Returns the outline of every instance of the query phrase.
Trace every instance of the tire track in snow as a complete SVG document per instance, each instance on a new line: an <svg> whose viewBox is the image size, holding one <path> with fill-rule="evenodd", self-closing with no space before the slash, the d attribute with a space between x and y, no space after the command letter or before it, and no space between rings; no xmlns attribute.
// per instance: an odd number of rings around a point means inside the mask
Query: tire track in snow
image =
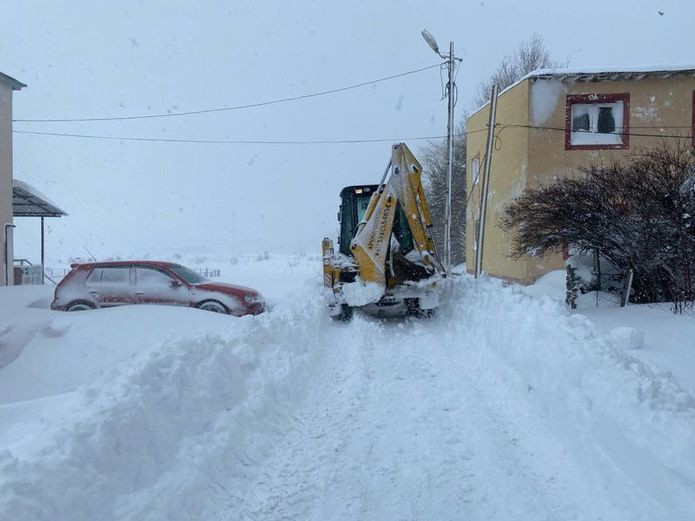
<svg viewBox="0 0 695 521"><path fill-rule="evenodd" d="M334 467L334 463L345 448L344 432L357 423L359 410L363 404L363 388L366 382L369 357L359 349L350 349L351 342L368 343L369 339L362 333L363 329L350 327L337 329L332 335L333 341L324 346L330 356L323 357L322 363L312 374L306 400L294 414L294 421L287 434L263 464L263 470L248 489L248 493L242 500L243 508L237 510L236 506L226 513L218 516L222 519L248 519L255 520L308 519L327 490L340 486L341 477Z"/></svg>
<svg viewBox="0 0 695 521"><path fill-rule="evenodd" d="M360 319L349 326L361 342L332 347L334 356L315 377L315 385L298 416L297 425L266 462L263 476L254 483L251 496L244 499L247 519L447 519L458 513L469 519L504 519L519 512L540 519L576 519L576 505L563 504L553 487L556 476L542 476L522 459L526 457L477 386L466 384L476 376L454 361L444 345L436 342L441 324L416 322L398 326Z"/></svg>
<svg viewBox="0 0 695 521"><path fill-rule="evenodd" d="M689 490L689 479L683 476L676 495L664 504L643 494L623 469L616 468L594 423L591 398L594 393L592 378L581 372L606 365L607 376L621 376L628 368L614 368L591 332L581 332L585 325L559 312L558 306L523 298L491 281L464 285L469 294L433 321L413 321L403 324L358 318L350 325L336 325L333 339L326 339L327 355L315 373L305 402L298 406L295 426L263 464L263 476L249 488L254 492L244 497L244 519L261 520L292 519L565 519L652 519L666 508L678 520L687 509L678 493ZM631 383L628 376L608 385L617 392L630 392L618 386ZM544 368L549 341L558 354ZM659 487L670 486L658 476L655 482ZM632 455L649 460L648 454L637 452ZM603 407L601 414L611 413L610 407ZM222 519L235 519L231 511Z"/></svg>

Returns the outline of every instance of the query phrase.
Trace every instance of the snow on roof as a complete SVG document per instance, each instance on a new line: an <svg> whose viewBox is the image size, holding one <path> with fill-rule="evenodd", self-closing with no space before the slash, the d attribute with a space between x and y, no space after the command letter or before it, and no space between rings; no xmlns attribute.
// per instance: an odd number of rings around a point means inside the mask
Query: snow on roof
<svg viewBox="0 0 695 521"><path fill-rule="evenodd" d="M679 64L665 65L640 66L629 67L621 66L595 67L579 67L547 69L541 69L535 70L528 74L523 79L538 79L561 78L576 79L580 81L593 81L588 78L602 79L625 79L635 77L637 79L647 76L670 76L676 74L695 74L695 64Z"/></svg>
<svg viewBox="0 0 695 521"><path fill-rule="evenodd" d="M26 85L11 77L1 72L0 73L0 83L4 83L10 86L14 90L19 90L24 87L26 87Z"/></svg>
<svg viewBox="0 0 695 521"><path fill-rule="evenodd" d="M669 77L678 74L695 75L695 64L669 64L637 66L588 66L565 68L550 68L534 70L499 92L500 96L526 80L541 80L556 79L562 81L578 81L582 82L639 79L649 76ZM475 114L487 106L488 102L471 112L471 116Z"/></svg>
<svg viewBox="0 0 695 521"><path fill-rule="evenodd" d="M17 179L13 179L13 215L19 217L23 216L40 217L59 217L67 214L48 198L32 186L24 182Z"/></svg>

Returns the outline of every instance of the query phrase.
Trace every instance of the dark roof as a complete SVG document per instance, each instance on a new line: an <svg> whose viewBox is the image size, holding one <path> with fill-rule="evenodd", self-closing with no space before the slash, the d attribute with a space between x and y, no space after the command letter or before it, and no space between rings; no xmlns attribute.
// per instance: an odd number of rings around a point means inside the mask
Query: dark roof
<svg viewBox="0 0 695 521"><path fill-rule="evenodd" d="M22 88L26 87L26 85L11 77L1 72L0 73L0 82L8 85L14 90L19 90Z"/></svg>
<svg viewBox="0 0 695 521"><path fill-rule="evenodd" d="M380 186L377 184L366 184L362 185L354 185L348 186L343 188L340 193L341 198L345 193L349 192L353 192L357 189L367 189L364 191L370 193L375 191Z"/></svg>
<svg viewBox="0 0 695 521"><path fill-rule="evenodd" d="M13 178L13 215L16 217L60 217L67 214L37 190L28 184Z"/></svg>

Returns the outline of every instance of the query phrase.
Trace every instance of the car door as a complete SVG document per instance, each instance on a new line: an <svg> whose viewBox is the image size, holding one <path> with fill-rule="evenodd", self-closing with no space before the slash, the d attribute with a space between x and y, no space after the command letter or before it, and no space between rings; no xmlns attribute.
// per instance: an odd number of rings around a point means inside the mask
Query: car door
<svg viewBox="0 0 695 521"><path fill-rule="evenodd" d="M91 299L101 307L109 307L134 303L134 295L131 270L130 266L106 266L94 269L85 282L86 288L90 295Z"/></svg>
<svg viewBox="0 0 695 521"><path fill-rule="evenodd" d="M190 292L187 286L177 278L161 270L151 267L145 267L139 266L135 268L135 303L186 306L190 305Z"/></svg>

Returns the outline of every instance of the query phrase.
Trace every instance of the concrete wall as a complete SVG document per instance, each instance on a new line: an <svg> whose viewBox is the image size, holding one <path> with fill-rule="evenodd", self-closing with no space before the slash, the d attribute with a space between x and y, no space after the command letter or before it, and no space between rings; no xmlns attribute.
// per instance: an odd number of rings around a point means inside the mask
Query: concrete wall
<svg viewBox="0 0 695 521"><path fill-rule="evenodd" d="M661 137L637 136L633 134L660 134L691 136L693 132L693 93L695 89L695 78L688 76L674 76L670 78L645 78L638 80L563 83L556 80L524 81L502 95L498 104L497 120L502 129L493 158L490 188L489 217L500 215L503 208L525 188L535 188L562 176L579 175L579 167L624 158L642 148L656 147L664 141ZM629 147L625 150L565 150L565 116L567 95L584 94L617 94L628 93L630 97L629 122L630 128ZM530 283L548 271L564 267L560 254L543 257L525 257L517 261L510 260L505 254L510 248L511 238L502 233L489 218L486 231L484 270L490 274ZM485 133L469 134L468 167L477 153L483 156ZM489 110L485 108L472 116L468 121L469 131L485 127ZM473 194L467 222L468 230L474 230L479 198L479 189ZM525 124L535 127L550 127L550 129L504 129L505 124ZM468 233L467 258L473 259L472 233ZM674 145L677 140L687 146L692 146L692 140L687 138L679 140L669 138L665 141ZM473 261L468 261L469 270L473 268Z"/></svg>
<svg viewBox="0 0 695 521"><path fill-rule="evenodd" d="M0 259L0 285L4 284L6 270L4 252L4 224L13 222L12 198L12 90L8 85L0 82ZM13 259L11 235L11 230L7 230L10 235L8 258ZM9 275L9 284L13 284L13 271L10 264Z"/></svg>

